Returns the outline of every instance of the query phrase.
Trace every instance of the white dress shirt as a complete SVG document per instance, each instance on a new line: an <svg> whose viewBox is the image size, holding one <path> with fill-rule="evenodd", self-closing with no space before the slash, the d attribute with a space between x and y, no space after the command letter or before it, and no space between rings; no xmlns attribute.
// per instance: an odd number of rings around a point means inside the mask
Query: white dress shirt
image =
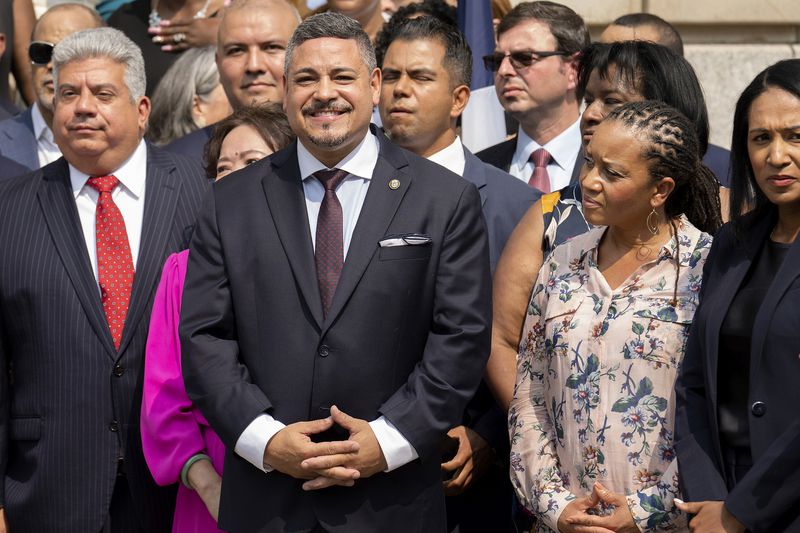
<svg viewBox="0 0 800 533"><path fill-rule="evenodd" d="M466 161L463 146L460 139L457 135L452 144L436 153L429 156L427 159L444 167L456 174L463 177Z"/></svg>
<svg viewBox="0 0 800 533"><path fill-rule="evenodd" d="M40 110L38 103L34 103L31 115L34 135L37 140L37 149L39 164L42 167L58 159L62 155L60 149L56 144L51 130L46 123Z"/></svg>
<svg viewBox="0 0 800 533"><path fill-rule="evenodd" d="M342 207L343 221L343 251L346 258L354 230L364 202L379 155L379 140L369 131L360 144L335 167L349 173L337 188L336 193ZM255 418L240 435L233 450L261 471L268 472L273 468L264 465L264 451L271 438L286 425L265 413ZM317 160L299 141L297 145L298 162L304 193L312 242L315 246L317 220L321 203L325 193L324 187L313 175L316 171L328 169L325 165ZM418 454L411 444L390 421L382 416L369 423L387 462L387 473L417 458Z"/></svg>
<svg viewBox="0 0 800 533"><path fill-rule="evenodd" d="M147 148L143 139L134 152L113 174L121 182L112 192L112 198L123 216L134 266L137 262L141 237L145 198L147 162ZM86 183L90 176L78 170L70 164L69 169L71 184L87 249L95 278L98 276L96 247L95 216L99 192Z"/></svg>
<svg viewBox="0 0 800 533"><path fill-rule="evenodd" d="M569 185L582 141L579 125L580 118L557 136L543 146L539 144L528 136L520 127L518 132L516 149L509 170L510 174L527 183L530 179L534 169L534 165L530 158L534 151L540 148L547 150L552 157L547 169L550 179L551 191L557 191Z"/></svg>

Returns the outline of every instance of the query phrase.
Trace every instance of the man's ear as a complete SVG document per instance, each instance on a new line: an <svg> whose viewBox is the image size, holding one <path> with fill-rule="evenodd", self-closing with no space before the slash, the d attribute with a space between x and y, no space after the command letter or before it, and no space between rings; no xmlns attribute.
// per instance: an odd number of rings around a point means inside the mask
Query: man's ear
<svg viewBox="0 0 800 533"><path fill-rule="evenodd" d="M461 116L468 103L470 96L470 90L468 86L464 85L460 85L452 90L452 104L450 114L451 119L456 119Z"/></svg>
<svg viewBox="0 0 800 533"><path fill-rule="evenodd" d="M581 52L576 52L567 57L564 61L564 67L566 70L566 74L568 78L568 89L573 90L577 88L579 75L578 75L581 58Z"/></svg>

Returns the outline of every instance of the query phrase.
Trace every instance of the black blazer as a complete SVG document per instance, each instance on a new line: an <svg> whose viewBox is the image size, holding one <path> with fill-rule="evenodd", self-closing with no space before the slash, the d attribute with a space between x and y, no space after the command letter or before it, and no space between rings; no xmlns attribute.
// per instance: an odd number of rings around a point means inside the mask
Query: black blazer
<svg viewBox="0 0 800 533"><path fill-rule="evenodd" d="M447 430L461 423L462 410L480 383L490 346L491 303L488 245L476 187L439 166L401 149L380 136L380 153L327 318L323 319L308 221L295 144L216 183L200 215L191 247L182 307L181 330L184 379L189 394L227 446L220 510L220 528L235 531L309 531L319 522L329 531L444 531L445 523L440 447ZM300 481L275 471L265 474L232 452L237 439L255 417L266 411L285 424L325 417L333 403L360 419L374 420L383 414L415 448L421 458L396 470L358 481L354 487L303 492ZM382 248L378 244L386 235L412 233L428 234L431 244ZM399 188L388 187L392 179L399 180Z"/></svg>
<svg viewBox="0 0 800 533"><path fill-rule="evenodd" d="M705 267L700 305L695 315L686 353L676 388L676 447L683 494L687 501L724 500L728 509L753 532L800 531L800 386L800 242L796 242L790 249L768 292L756 317L752 334L749 392L749 423L753 468L729 493L723 472L717 415L717 369L726 356L718 351L721 325L734 297L775 223L774 214L755 219L751 216L741 242L737 241L730 225L725 225L716 236Z"/></svg>
<svg viewBox="0 0 800 533"><path fill-rule="evenodd" d="M3 479L0 496L11 531L99 533L107 517L114 484L127 481L145 532L170 532L175 488L159 489L151 477L142 454L139 423L144 353L153 295L167 255L185 247L207 182L197 167L189 161L148 146L146 193L141 241L130 305L119 351L115 350L101 303L98 285L92 271L70 182L67 162L62 158L36 172L0 182L0 316L0 462ZM117 478L119 458L124 459L125 478Z"/></svg>

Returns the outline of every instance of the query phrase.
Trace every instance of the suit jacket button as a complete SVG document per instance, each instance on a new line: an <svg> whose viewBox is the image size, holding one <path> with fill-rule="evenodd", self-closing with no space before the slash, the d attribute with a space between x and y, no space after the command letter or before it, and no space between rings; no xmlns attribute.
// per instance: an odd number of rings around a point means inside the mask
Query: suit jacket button
<svg viewBox="0 0 800 533"><path fill-rule="evenodd" d="M318 353L320 357L326 357L330 354L329 349L327 345L321 345L319 348Z"/></svg>
<svg viewBox="0 0 800 533"><path fill-rule="evenodd" d="M109 424L109 430L112 432L118 432L119 430L119 425L118 421L114 420Z"/></svg>
<svg viewBox="0 0 800 533"><path fill-rule="evenodd" d="M766 413L767 407L765 402L757 401L752 404L751 409L752 414L757 417L761 417Z"/></svg>
<svg viewBox="0 0 800 533"><path fill-rule="evenodd" d="M116 377L121 377L124 373L124 368L119 364L114 365L113 374Z"/></svg>

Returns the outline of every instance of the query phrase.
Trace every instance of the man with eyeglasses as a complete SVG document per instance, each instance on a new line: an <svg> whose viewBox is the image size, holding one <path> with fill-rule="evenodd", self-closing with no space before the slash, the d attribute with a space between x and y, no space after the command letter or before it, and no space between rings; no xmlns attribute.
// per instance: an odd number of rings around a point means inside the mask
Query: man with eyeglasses
<svg viewBox="0 0 800 533"><path fill-rule="evenodd" d="M547 1L520 3L502 19L497 29L498 36L495 53L484 57L485 67L495 72L495 86L498 97L505 110L519 122L519 132L515 138L489 148L477 154L484 161L500 168L544 193L558 191L576 180L581 166L581 138L579 127L581 96L577 88L578 55L581 49L590 43L589 33L582 18L571 9L563 5Z"/></svg>
<svg viewBox="0 0 800 533"><path fill-rule="evenodd" d="M51 59L54 46L64 38L78 31L103 26L103 21L95 11L83 5L71 3L55 5L42 15L35 25L29 50L36 101L28 110L16 116L0 122L0 154L19 163L29 170L36 170L60 158L62 153L54 141L52 131L54 86ZM11 177L7 169L0 169L0 177Z"/></svg>

